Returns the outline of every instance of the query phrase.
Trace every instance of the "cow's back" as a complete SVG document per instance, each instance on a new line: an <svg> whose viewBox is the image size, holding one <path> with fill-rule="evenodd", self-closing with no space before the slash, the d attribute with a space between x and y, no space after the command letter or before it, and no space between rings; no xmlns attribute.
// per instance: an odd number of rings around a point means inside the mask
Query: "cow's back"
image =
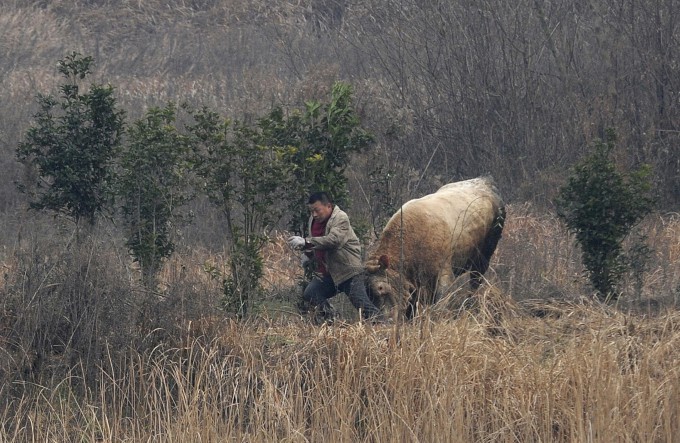
<svg viewBox="0 0 680 443"><path fill-rule="evenodd" d="M491 178L478 178L470 180L447 184L434 193L407 202L389 220L382 234L377 252L388 254L396 270L401 264L400 257L404 257L403 269L409 274L436 274L444 266L463 267L492 227L503 203Z"/></svg>

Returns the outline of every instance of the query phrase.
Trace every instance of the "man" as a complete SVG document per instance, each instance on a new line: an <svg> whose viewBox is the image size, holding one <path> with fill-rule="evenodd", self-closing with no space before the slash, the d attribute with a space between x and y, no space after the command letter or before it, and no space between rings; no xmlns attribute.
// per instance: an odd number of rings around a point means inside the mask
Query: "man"
<svg viewBox="0 0 680 443"><path fill-rule="evenodd" d="M288 242L293 249L302 250L311 258L312 254L316 263L317 276L310 281L303 293L303 299L321 310L326 319L331 319L333 310L328 300L343 291L355 307L360 311L364 318L375 322L383 320L381 313L368 297L364 284L360 243L350 224L347 214L332 202L328 194L324 192L317 192L310 195L308 202L310 217L308 227L309 235L306 239L299 236L289 237Z"/></svg>

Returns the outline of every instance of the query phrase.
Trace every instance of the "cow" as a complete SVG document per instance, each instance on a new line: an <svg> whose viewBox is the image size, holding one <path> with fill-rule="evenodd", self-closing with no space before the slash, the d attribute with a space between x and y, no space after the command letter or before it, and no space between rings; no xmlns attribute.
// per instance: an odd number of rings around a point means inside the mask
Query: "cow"
<svg viewBox="0 0 680 443"><path fill-rule="evenodd" d="M501 237L505 216L504 204L491 175L447 184L434 193L407 202L390 218L381 234L376 247L365 262L367 292L373 302L384 310L397 309L399 315L409 318L414 315L417 303L434 303L449 292L456 277L466 272L470 272L470 285L474 291L481 283L483 274L487 271L490 260Z"/></svg>

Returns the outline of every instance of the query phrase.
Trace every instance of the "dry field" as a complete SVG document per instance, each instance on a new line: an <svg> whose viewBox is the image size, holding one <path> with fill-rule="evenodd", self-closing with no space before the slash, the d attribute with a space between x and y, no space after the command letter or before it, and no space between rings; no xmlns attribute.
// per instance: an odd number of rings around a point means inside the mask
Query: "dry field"
<svg viewBox="0 0 680 443"><path fill-rule="evenodd" d="M578 264L578 252L555 219L524 206L511 206L508 224L486 286L475 295L469 309L453 309L453 302L425 310L411 323L372 327L351 319L332 326L314 326L294 313L296 262L278 239L266 250L266 288L270 298L259 315L245 321L226 319L205 308L192 318L186 315L176 320L175 341L169 336L151 346L140 346L143 341L105 345L103 354L93 365L81 359L43 377L11 376L9 363L3 364L3 404L0 410L0 441L151 441L157 442L213 441L345 441L502 442L673 441L680 431L680 315L673 305L678 283L678 218L671 215L650 220L644 226L654 250L641 299L615 306L600 305L589 297ZM193 309L213 303L220 285L205 274L206 263L219 268L226 258L224 254L195 250L175 256L163 273L165 297L176 295L186 304L193 298ZM16 250L2 264L13 275L28 275L31 271ZM6 339L0 345L7 358L19 360L20 350ZM8 295L15 286L6 275L3 290ZM159 329L148 327L142 340L159 333ZM11 315L5 312L3 331L7 332ZM55 368L66 353L52 356ZM45 277L42 291L54 285ZM116 272L113 259L105 272Z"/></svg>
<svg viewBox="0 0 680 443"><path fill-rule="evenodd" d="M570 441L673 441L680 430L680 315L675 311L653 318L630 317L602 306L562 304L544 318L529 317L509 310L464 315L454 320L422 317L412 324L374 328L359 324L318 328L297 322L211 323L212 338L188 335L185 347L153 349L143 353L130 352L100 368L97 394L89 391L79 396L79 367L75 367L61 382L51 387L29 386L24 397L16 399L2 417L2 441L371 441L475 441Z"/></svg>

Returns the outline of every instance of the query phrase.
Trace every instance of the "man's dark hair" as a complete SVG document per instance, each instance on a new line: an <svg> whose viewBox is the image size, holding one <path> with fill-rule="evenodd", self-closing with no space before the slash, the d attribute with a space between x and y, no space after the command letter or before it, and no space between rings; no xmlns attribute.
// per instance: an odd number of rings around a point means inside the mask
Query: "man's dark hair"
<svg viewBox="0 0 680 443"><path fill-rule="evenodd" d="M312 204L318 201L319 201L324 204L332 204L332 200L328 193L322 191L320 192L315 192L310 195L308 200L308 204Z"/></svg>

